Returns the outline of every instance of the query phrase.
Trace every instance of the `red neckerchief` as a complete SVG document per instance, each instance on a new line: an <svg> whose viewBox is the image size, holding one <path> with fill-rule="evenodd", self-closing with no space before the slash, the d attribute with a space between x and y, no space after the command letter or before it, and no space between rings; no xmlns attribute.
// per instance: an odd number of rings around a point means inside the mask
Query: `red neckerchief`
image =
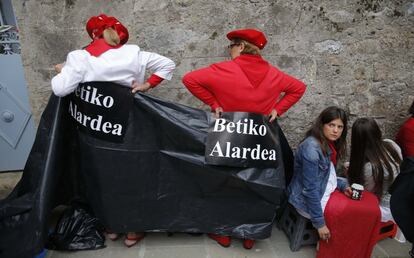
<svg viewBox="0 0 414 258"><path fill-rule="evenodd" d="M330 141L328 141L328 144L332 152L330 158L332 162L334 165L335 167L337 163L337 152L334 142Z"/></svg>
<svg viewBox="0 0 414 258"><path fill-rule="evenodd" d="M255 87L259 86L264 79L270 68L270 66L268 62L263 59L260 55L243 54L233 60L236 64L238 64L252 85Z"/></svg>
<svg viewBox="0 0 414 258"><path fill-rule="evenodd" d="M104 39L102 38L98 38L100 39L96 39L87 46L84 49L88 52L93 56L97 57L104 53L105 52L111 49L116 49L122 46L122 44L118 44L117 46L112 46L106 43Z"/></svg>

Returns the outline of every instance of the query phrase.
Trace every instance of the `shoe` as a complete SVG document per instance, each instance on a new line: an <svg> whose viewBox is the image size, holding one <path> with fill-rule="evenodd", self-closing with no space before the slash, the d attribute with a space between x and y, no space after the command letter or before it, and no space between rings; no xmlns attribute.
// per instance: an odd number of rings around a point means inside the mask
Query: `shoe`
<svg viewBox="0 0 414 258"><path fill-rule="evenodd" d="M114 233L108 230L105 231L107 237L111 240L114 241L118 239L120 235L116 233Z"/></svg>
<svg viewBox="0 0 414 258"><path fill-rule="evenodd" d="M130 232L126 234L126 237L124 241L124 245L129 248L135 245L145 237L145 233L132 233Z"/></svg>
<svg viewBox="0 0 414 258"><path fill-rule="evenodd" d="M220 245L227 248L228 247L231 245L231 237L227 236L224 236L216 234L208 234L209 237L214 240Z"/></svg>
<svg viewBox="0 0 414 258"><path fill-rule="evenodd" d="M252 249L253 245L254 247L255 241L256 240L248 239L244 239L243 242L243 247L246 249Z"/></svg>

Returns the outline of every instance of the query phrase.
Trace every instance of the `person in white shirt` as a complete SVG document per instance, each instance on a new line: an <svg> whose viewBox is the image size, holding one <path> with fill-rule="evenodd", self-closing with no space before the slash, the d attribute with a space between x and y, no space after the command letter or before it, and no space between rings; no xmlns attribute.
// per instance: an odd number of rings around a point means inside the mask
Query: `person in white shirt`
<svg viewBox="0 0 414 258"><path fill-rule="evenodd" d="M87 24L86 29L93 40L88 46L81 50L76 50L69 53L65 63L56 65L55 68L58 74L52 78L52 89L55 95L62 97L72 93L77 87L79 83L97 81L110 81L128 87L132 87L133 93L140 91L145 91L157 85L164 79L171 80L175 65L173 61L156 53L141 51L140 46L125 44L129 38L128 30L115 18L102 14L90 18ZM144 82L145 73L148 68L153 74Z"/></svg>
<svg viewBox="0 0 414 258"><path fill-rule="evenodd" d="M401 149L396 143L388 139L382 139L382 134L378 125L374 119L370 118L359 118L354 123L352 127L351 148L350 162L347 174L348 178L350 184L355 183L363 185L366 190L375 194L379 201L381 213L381 221L385 222L393 219L390 209L390 201L391 195L388 190L400 171L400 165L402 158Z"/></svg>
<svg viewBox="0 0 414 258"><path fill-rule="evenodd" d="M132 93L139 91L144 92L160 83L163 79L170 80L175 66L173 61L165 57L155 53L141 51L140 47L136 45L130 45L124 44L128 41L129 35L128 30L115 18L102 15L92 17L87 21L86 29L93 41L82 50L76 50L69 53L65 63L56 65L55 70L59 73L51 79L52 89L55 95L62 97L74 92L80 83L98 81L107 81L116 83L126 87L132 87ZM144 233L128 232L124 243L127 247L131 247L144 238ZM116 240L120 235L108 232L108 237L112 240ZM145 81L145 73L147 69L154 73Z"/></svg>

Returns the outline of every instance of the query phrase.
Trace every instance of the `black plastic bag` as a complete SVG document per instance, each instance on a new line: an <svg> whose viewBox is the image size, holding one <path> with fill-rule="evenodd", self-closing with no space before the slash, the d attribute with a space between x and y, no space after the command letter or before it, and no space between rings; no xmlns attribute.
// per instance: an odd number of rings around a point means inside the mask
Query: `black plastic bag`
<svg viewBox="0 0 414 258"><path fill-rule="evenodd" d="M70 207L64 212L57 225L54 233L50 235L46 246L48 249L73 251L78 250L88 250L104 248L105 238L103 234L103 228L98 220L90 215L86 210L80 207Z"/></svg>

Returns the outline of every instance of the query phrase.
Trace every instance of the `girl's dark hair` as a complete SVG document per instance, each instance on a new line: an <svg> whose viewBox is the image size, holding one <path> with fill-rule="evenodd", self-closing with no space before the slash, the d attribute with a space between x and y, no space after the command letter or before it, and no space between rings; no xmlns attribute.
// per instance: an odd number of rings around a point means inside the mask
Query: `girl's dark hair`
<svg viewBox="0 0 414 258"><path fill-rule="evenodd" d="M392 145L393 144L382 141L382 132L375 120L371 118L359 118L354 123L352 127L350 164L348 171L348 179L350 183L365 184L364 171L364 167L367 162L371 163L372 169L372 173L375 185L373 191L374 194L380 199L383 194L383 184L384 180L392 182L394 178L393 167L399 166L401 159L398 153ZM388 178L384 179L384 168L389 172Z"/></svg>
<svg viewBox="0 0 414 258"><path fill-rule="evenodd" d="M409 113L412 115L410 116L414 116L414 102L413 100L411 107L409 109Z"/></svg>
<svg viewBox="0 0 414 258"><path fill-rule="evenodd" d="M339 139L335 141L335 146L338 154L338 158L343 157L346 152L346 147L347 125L347 117L346 112L342 109L335 106L331 106L322 111L322 112L314 122L312 126L306 133L305 138L311 136L315 137L319 141L321 149L326 156L329 148L328 144L328 140L326 138L323 133L323 125L327 124L336 119L341 119L344 125L342 133Z"/></svg>

